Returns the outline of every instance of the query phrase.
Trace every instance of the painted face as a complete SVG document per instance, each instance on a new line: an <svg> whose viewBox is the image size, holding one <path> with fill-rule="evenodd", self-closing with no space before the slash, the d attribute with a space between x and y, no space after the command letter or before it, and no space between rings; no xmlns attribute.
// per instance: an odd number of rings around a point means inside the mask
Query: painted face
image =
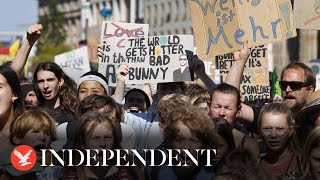
<svg viewBox="0 0 320 180"><path fill-rule="evenodd" d="M114 144L115 138L113 135L112 131L112 127L109 124L105 123L100 123L95 127L92 133L89 137L86 142L85 149L99 149L97 150L106 149L112 149L114 148ZM101 151L96 157L97 157L97 161L98 161L102 162L103 158Z"/></svg>
<svg viewBox="0 0 320 180"><path fill-rule="evenodd" d="M85 98L93 94L102 95L106 94L104 89L100 83L96 81L84 81L80 86L78 92L79 92L78 96L80 101L84 100Z"/></svg>
<svg viewBox="0 0 320 180"><path fill-rule="evenodd" d="M188 66L188 60L186 55L181 55L179 58L179 60L180 66L185 67L183 66Z"/></svg>
<svg viewBox="0 0 320 180"><path fill-rule="evenodd" d="M39 105L38 104L38 100L35 92L33 91L29 91L25 98L26 101L31 104L35 106Z"/></svg>
<svg viewBox="0 0 320 180"><path fill-rule="evenodd" d="M51 144L51 139L49 135L47 133L41 132L36 132L32 130L28 131L22 139L21 139L19 144L24 144L29 146L33 148L36 152L37 157L37 161L41 160L42 156L41 149L45 149L49 148L50 142Z"/></svg>
<svg viewBox="0 0 320 180"><path fill-rule="evenodd" d="M267 146L267 150L268 149L272 151L277 151L282 150L287 147L289 138L291 137L292 133L292 127L289 127L285 114L276 114L269 112L271 113L264 113L261 118L261 120L260 133Z"/></svg>
<svg viewBox="0 0 320 180"><path fill-rule="evenodd" d="M312 179L316 180L320 180L320 155L319 150L320 152L320 147L317 147L313 149L312 150L310 154L310 168Z"/></svg>
<svg viewBox="0 0 320 180"><path fill-rule="evenodd" d="M210 106L210 115L213 117L221 117L227 120L229 124L230 124L232 128L233 126L235 118L238 116L239 111L237 105L237 98L235 95L231 94L227 94L219 92L215 92L212 97L212 100Z"/></svg>
<svg viewBox="0 0 320 180"><path fill-rule="evenodd" d="M10 113L13 108L12 104L13 105L12 101L16 100L17 98L13 93L11 88L6 79L3 75L0 74L0 110L0 119L5 117L9 116Z"/></svg>
<svg viewBox="0 0 320 180"><path fill-rule="evenodd" d="M46 100L53 100L58 95L59 91L59 86L62 86L63 84L63 79L59 80L54 73L50 71L40 70L37 74L37 81L38 87L41 92L41 93Z"/></svg>
<svg viewBox="0 0 320 180"><path fill-rule="evenodd" d="M222 160L226 156L229 151L229 146L226 140L219 135L217 135L217 143L218 147L217 148L216 155L213 159L213 161L217 163L218 162Z"/></svg>
<svg viewBox="0 0 320 180"><path fill-rule="evenodd" d="M147 111L146 102L145 96L142 93L135 91L127 95L125 104L125 108L127 112L145 112Z"/></svg>
<svg viewBox="0 0 320 180"><path fill-rule="evenodd" d="M195 135L191 133L190 129L184 124L180 122L177 124L178 132L179 132L176 136L176 137L173 141L172 145L172 149L189 149L191 153L194 157L197 157L196 151L193 149L199 149L203 146L201 142ZM185 153L181 152L178 156L178 162L181 162L182 165L185 164L189 165L187 166L183 166L175 168L176 171L180 174L180 173L184 174L189 172L193 170L195 168L195 164L193 162ZM178 154L175 150L174 152L174 156Z"/></svg>
<svg viewBox="0 0 320 180"><path fill-rule="evenodd" d="M284 102L292 111L293 112L297 112L303 108L306 104L306 96L313 91L310 88L308 91L307 87L301 87L301 89L299 90L293 90L292 87L288 86L287 86L285 90L283 88L282 91ZM304 70L299 68L300 69L287 69L284 73L282 80L282 81L289 82L289 83L293 81L300 82L304 82L305 75Z"/></svg>

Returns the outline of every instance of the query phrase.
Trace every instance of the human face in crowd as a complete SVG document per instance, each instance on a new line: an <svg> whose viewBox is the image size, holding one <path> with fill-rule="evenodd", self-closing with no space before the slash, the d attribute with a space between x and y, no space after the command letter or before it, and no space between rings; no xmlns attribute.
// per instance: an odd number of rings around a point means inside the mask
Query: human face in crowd
<svg viewBox="0 0 320 180"><path fill-rule="evenodd" d="M239 112L239 108L237 105L237 97L233 94L227 94L219 92L214 92L214 93L212 96L212 100L210 106L210 115L213 117L221 117L227 120L229 124L233 127L234 121L235 119L238 115L240 111Z"/></svg>
<svg viewBox="0 0 320 180"><path fill-rule="evenodd" d="M285 114L266 112L268 113L263 113L261 117L260 128L260 133L267 146L267 149L271 151L275 152L283 150L287 147L288 141L292 134L293 129L294 128L289 126L287 118Z"/></svg>
<svg viewBox="0 0 320 180"><path fill-rule="evenodd" d="M59 86L62 86L64 82L63 79L61 79L59 80L54 73L50 71L40 70L37 74L37 81L38 87L42 94L45 99L49 101L52 100L57 97L57 96L59 92Z"/></svg>
<svg viewBox="0 0 320 180"><path fill-rule="evenodd" d="M11 110L13 110L13 107L12 107L14 99L15 100L19 98L17 96L13 94L13 92L6 79L3 75L0 74L0 110L0 119L5 118L3 117L9 116Z"/></svg>
<svg viewBox="0 0 320 180"><path fill-rule="evenodd" d="M287 85L286 89L282 89L283 96L284 102L292 111L293 112L297 112L303 108L306 104L306 96L313 91L313 88L308 89L306 86L299 88L301 90L293 90L292 87L288 86ZM295 82L300 82L304 83L305 73L303 69L299 68L292 68L286 70L283 75L283 79L281 81L288 82L297 81Z"/></svg>
<svg viewBox="0 0 320 180"><path fill-rule="evenodd" d="M35 92L33 91L29 91L25 98L25 102L26 101L34 106L37 106L38 104L38 100Z"/></svg>
<svg viewBox="0 0 320 180"><path fill-rule="evenodd" d="M115 138L112 132L112 127L106 121L105 123L101 123L94 127L94 128L91 134L86 141L85 147L83 148L88 149L99 149L97 150L106 149L112 149L114 148L114 144ZM102 162L103 158L102 154L100 151L99 153L96 160L100 162ZM87 128L91 128L90 126ZM89 132L89 130L86 131Z"/></svg>
<svg viewBox="0 0 320 180"><path fill-rule="evenodd" d="M314 180L320 180L320 153L319 153L320 151L320 147L317 147L313 149L312 150L310 154L310 167L311 175Z"/></svg>
<svg viewBox="0 0 320 180"><path fill-rule="evenodd" d="M105 90L104 89L100 83L96 81L84 81L80 86L78 91L79 93L79 100L81 101L92 94L103 95L105 94Z"/></svg>
<svg viewBox="0 0 320 180"><path fill-rule="evenodd" d="M229 146L227 142L224 138L219 135L217 135L217 148L216 155L213 159L213 161L217 163L221 161L227 154L230 150Z"/></svg>
<svg viewBox="0 0 320 180"><path fill-rule="evenodd" d="M125 104L125 108L127 112L137 112L135 113L142 112L146 112L147 110L146 101L145 96L141 93L137 91L132 91L134 92L131 92L127 95Z"/></svg>
<svg viewBox="0 0 320 180"><path fill-rule="evenodd" d="M22 139L18 139L14 138L14 142L17 144L22 144L27 145L31 147L36 151L37 159L38 161L41 160L42 156L41 149L45 149L49 148L50 142L51 144L51 139L50 135L49 135L43 131L39 132L33 131L35 130L29 130Z"/></svg>
<svg viewBox="0 0 320 180"><path fill-rule="evenodd" d="M171 149L189 149L194 157L197 157L196 151L193 149L201 149L203 145L202 144L200 140L194 135L191 132L188 126L187 126L181 122L180 121L177 125L178 133L175 139L173 140ZM188 171L192 170L195 166L195 165L192 161L187 155L185 160L185 155L184 153L180 153L178 156L178 162L181 162L182 165L185 164L189 165L187 166L176 169L181 173L185 172L183 171ZM177 153L176 151L173 152ZM176 155L177 154L173 155L176 156Z"/></svg>
<svg viewBox="0 0 320 180"><path fill-rule="evenodd" d="M179 62L181 67L189 66L188 65L188 60L186 55L181 55L179 58Z"/></svg>

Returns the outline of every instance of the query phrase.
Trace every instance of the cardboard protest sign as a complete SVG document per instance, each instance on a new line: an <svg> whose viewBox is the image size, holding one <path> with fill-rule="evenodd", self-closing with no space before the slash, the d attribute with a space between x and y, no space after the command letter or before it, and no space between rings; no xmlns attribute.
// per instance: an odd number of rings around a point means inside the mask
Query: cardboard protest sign
<svg viewBox="0 0 320 180"><path fill-rule="evenodd" d="M107 77L110 86L116 86L116 71L119 66L126 61L126 50L127 39L138 38L147 38L148 36L149 25L147 24L122 23L119 22L104 21L102 26L101 37L101 46L104 54L102 60L99 61L99 72Z"/></svg>
<svg viewBox="0 0 320 180"><path fill-rule="evenodd" d="M267 46L260 46L251 49L251 53L249 58L246 63L243 75L241 81L240 90L242 101L246 102L253 101L257 99L264 100L270 98L270 89L269 78L267 50ZM220 70L221 79L225 80L234 60L233 52L228 54L217 56L218 66Z"/></svg>
<svg viewBox="0 0 320 180"><path fill-rule="evenodd" d="M55 63L59 65L64 71L67 74L72 78L75 80L79 78L74 72L81 72L81 74L83 74L91 70L89 61L88 56L88 50L86 46L79 48L72 51L71 51L55 56ZM72 77L72 75L75 75L75 77Z"/></svg>
<svg viewBox="0 0 320 180"><path fill-rule="evenodd" d="M194 44L192 35L170 35L168 36L157 36L146 38L141 38L127 39L123 42L125 46L124 50L120 49L114 51L114 54L121 54L124 62L129 64L129 73L127 76L126 84L139 84L155 82L171 82L186 81L191 80L191 77L188 64L189 64L188 59L186 54L189 52L192 54ZM107 61L101 63L101 72L107 74L106 77L110 79L112 75L106 71L109 71Z"/></svg>
<svg viewBox="0 0 320 180"><path fill-rule="evenodd" d="M314 90L320 90L320 59L314 59L312 60L311 60L306 63L308 67L310 67L313 72L316 76L316 89Z"/></svg>
<svg viewBox="0 0 320 180"><path fill-rule="evenodd" d="M269 0L265 1L257 0L189 0L191 15L196 42L198 49L198 56L202 59L206 59L217 56L240 50L244 42L248 40L249 47L252 47L267 44L273 42L285 40L296 36L296 30L294 30L292 9L290 0Z"/></svg>
<svg viewBox="0 0 320 180"><path fill-rule="evenodd" d="M320 28L320 0L309 0L305 1L301 0L295 0L294 3L294 16L295 24L296 28L301 29L312 29L319 30Z"/></svg>

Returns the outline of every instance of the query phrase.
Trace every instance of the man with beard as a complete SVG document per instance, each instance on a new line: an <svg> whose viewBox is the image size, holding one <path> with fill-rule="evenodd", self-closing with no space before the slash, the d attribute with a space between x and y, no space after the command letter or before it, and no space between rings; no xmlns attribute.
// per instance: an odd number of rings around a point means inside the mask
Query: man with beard
<svg viewBox="0 0 320 180"><path fill-rule="evenodd" d="M306 97L315 90L316 82L315 76L311 69L306 65L302 63L298 62L294 62L287 65L284 69L281 74L281 78L280 85L284 102L290 109L292 112L292 116L295 121L297 113L301 110L306 107ZM296 126L296 131L300 144L303 144L304 140L307 136L307 131L306 126Z"/></svg>
<svg viewBox="0 0 320 180"><path fill-rule="evenodd" d="M306 65L303 63L298 62L294 62L287 65L284 69L281 74L281 78L280 85L282 92L284 102L291 110L293 114L293 118L295 118L296 114L303 108L306 106L306 96L315 90L316 82L315 76L311 69Z"/></svg>

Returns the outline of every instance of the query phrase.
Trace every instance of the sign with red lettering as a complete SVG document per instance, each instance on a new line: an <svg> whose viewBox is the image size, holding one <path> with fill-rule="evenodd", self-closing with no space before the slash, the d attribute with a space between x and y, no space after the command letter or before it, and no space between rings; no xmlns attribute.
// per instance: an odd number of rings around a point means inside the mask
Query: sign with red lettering
<svg viewBox="0 0 320 180"><path fill-rule="evenodd" d="M123 63L127 63L126 56L126 45L127 39L142 38L147 38L148 36L149 24L142 24L126 23L106 21L102 23L101 40L101 45L103 53L103 57L99 62L99 72L107 77L110 86L116 86L117 81L116 78L116 71L119 66Z"/></svg>

